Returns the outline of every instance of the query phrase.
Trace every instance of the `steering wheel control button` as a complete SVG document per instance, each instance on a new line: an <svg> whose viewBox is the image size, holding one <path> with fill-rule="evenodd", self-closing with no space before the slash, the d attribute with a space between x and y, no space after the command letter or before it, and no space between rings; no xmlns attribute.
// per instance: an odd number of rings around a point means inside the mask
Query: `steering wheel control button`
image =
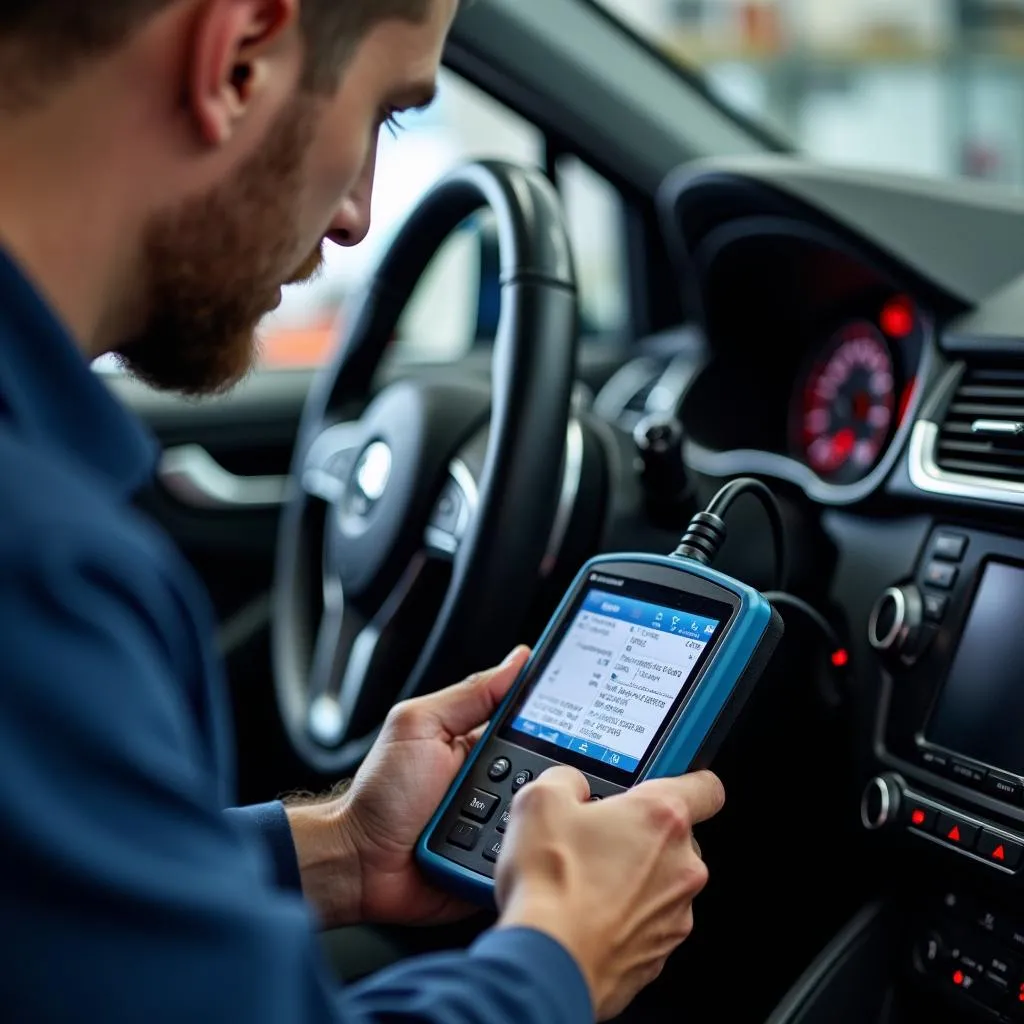
<svg viewBox="0 0 1024 1024"><path fill-rule="evenodd" d="M488 769L488 777L491 781L498 782L503 781L509 774L511 770L511 763L506 757L499 757L492 762Z"/></svg>
<svg viewBox="0 0 1024 1024"><path fill-rule="evenodd" d="M866 829L873 831L881 829L895 821L899 813L901 796L899 787L890 776L877 776L869 781L862 795L860 811L862 823Z"/></svg>
<svg viewBox="0 0 1024 1024"><path fill-rule="evenodd" d="M979 831L978 826L972 824L944 812L938 814L935 832L941 839L953 846L968 850L972 849Z"/></svg>
<svg viewBox="0 0 1024 1024"><path fill-rule="evenodd" d="M1018 867L1024 854L1024 846L1020 843L983 828L977 843L977 853L993 864L1013 870Z"/></svg>
<svg viewBox="0 0 1024 1024"><path fill-rule="evenodd" d="M510 805L504 808L501 813L495 826L496 830L500 833L504 833L509 825L511 817L511 810Z"/></svg>
<svg viewBox="0 0 1024 1024"><path fill-rule="evenodd" d="M464 816L480 822L487 822L490 818L499 801L499 797L480 790L474 789L462 807L461 812Z"/></svg>
<svg viewBox="0 0 1024 1024"><path fill-rule="evenodd" d="M958 562L963 558L969 539L965 535L944 533L936 537L932 553L934 558L945 561Z"/></svg>
<svg viewBox="0 0 1024 1024"><path fill-rule="evenodd" d="M907 822L910 827L919 831L929 833L934 830L937 814L935 809L925 804L918 802L913 802L908 805L907 816Z"/></svg>
<svg viewBox="0 0 1024 1024"><path fill-rule="evenodd" d="M474 850L481 832L479 826L462 821L458 821L450 831L447 838L448 843L468 851Z"/></svg>
<svg viewBox="0 0 1024 1024"><path fill-rule="evenodd" d="M923 597L924 614L926 619L932 622L939 623L943 620L948 604L948 596L941 594L925 593Z"/></svg>
<svg viewBox="0 0 1024 1024"><path fill-rule="evenodd" d="M483 852L484 858L491 862L496 862L501 853L503 838L499 836L493 839L485 848Z"/></svg>
<svg viewBox="0 0 1024 1024"><path fill-rule="evenodd" d="M430 522L431 526L443 532L453 536L457 535L463 514L464 496L460 487L453 481L449 481L439 498Z"/></svg>
<svg viewBox="0 0 1024 1024"><path fill-rule="evenodd" d="M513 777L511 785L512 792L516 793L533 779L533 775L531 771L523 769L517 772Z"/></svg>
<svg viewBox="0 0 1024 1024"><path fill-rule="evenodd" d="M996 798L1018 805L1024 801L1024 786L1019 779L990 769L986 776L984 784L985 791Z"/></svg>
<svg viewBox="0 0 1024 1024"><path fill-rule="evenodd" d="M932 561L927 566L924 576L924 582L929 586L945 590L951 590L955 584L959 571L956 566L940 561Z"/></svg>

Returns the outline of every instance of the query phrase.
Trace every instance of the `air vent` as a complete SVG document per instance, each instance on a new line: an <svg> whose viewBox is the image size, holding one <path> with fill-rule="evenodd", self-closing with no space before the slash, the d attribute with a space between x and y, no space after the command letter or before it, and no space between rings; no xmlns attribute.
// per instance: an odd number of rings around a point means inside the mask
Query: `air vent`
<svg viewBox="0 0 1024 1024"><path fill-rule="evenodd" d="M935 459L938 469L944 473L1024 484L1024 369L977 369L967 370L958 386L940 429Z"/></svg>

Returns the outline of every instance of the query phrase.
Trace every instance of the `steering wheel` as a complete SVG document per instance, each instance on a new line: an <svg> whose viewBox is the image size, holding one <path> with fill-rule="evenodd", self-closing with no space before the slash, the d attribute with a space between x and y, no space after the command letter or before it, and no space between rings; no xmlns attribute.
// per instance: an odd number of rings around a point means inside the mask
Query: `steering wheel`
<svg viewBox="0 0 1024 1024"><path fill-rule="evenodd" d="M302 415L280 528L273 603L272 632L276 695L286 733L300 758L315 771L335 775L352 772L365 755L392 704L458 680L516 644L547 553L562 490L578 336L575 273L558 194L540 171L498 162L478 162L456 169L430 191L402 226L352 318L333 360L316 376ZM501 310L492 360L491 386L424 374L397 381L370 398L377 369L411 293L443 241L465 218L488 206L496 219L501 271Z"/></svg>

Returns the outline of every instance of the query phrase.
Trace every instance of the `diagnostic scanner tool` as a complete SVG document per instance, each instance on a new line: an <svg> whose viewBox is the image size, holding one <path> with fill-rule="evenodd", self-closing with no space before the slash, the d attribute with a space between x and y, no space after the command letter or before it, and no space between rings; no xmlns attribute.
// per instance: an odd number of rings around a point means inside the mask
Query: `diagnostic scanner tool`
<svg viewBox="0 0 1024 1024"><path fill-rule="evenodd" d="M511 815L514 794L555 764L573 765L587 776L593 800L609 797L652 777L675 776L707 766L778 644L783 629L780 615L760 592L677 552L677 556L609 555L589 561L579 573L519 677L418 842L417 857L423 869L443 887L479 904L493 905L493 877Z"/></svg>

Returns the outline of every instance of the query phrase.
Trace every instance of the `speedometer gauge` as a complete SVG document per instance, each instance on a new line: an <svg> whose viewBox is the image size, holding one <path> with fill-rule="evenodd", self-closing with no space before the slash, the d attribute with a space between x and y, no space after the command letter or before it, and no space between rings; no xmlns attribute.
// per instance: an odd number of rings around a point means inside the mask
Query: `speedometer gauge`
<svg viewBox="0 0 1024 1024"><path fill-rule="evenodd" d="M850 483L863 477L877 464L894 427L897 414L897 391L892 354L881 332L868 321L856 321L843 327L833 336L808 374L794 404L794 434L801 453L809 465L819 476L836 483Z"/></svg>

